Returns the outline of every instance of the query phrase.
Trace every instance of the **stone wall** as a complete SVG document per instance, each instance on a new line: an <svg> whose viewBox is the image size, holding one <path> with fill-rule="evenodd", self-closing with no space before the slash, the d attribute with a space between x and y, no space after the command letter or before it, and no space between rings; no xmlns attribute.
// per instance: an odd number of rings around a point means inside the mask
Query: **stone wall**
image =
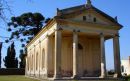
<svg viewBox="0 0 130 81"><path fill-rule="evenodd" d="M25 69L6 69L2 68L4 69L0 69L0 75L25 75Z"/></svg>

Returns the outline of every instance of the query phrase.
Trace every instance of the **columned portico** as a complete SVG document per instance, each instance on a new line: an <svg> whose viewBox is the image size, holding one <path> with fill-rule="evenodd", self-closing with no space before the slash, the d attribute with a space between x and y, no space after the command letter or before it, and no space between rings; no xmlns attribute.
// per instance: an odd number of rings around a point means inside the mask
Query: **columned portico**
<svg viewBox="0 0 130 81"><path fill-rule="evenodd" d="M121 64L120 59L120 50L119 39L119 35L118 34L113 37L113 41L114 55L114 63L115 73L114 77L121 77L121 67L120 62Z"/></svg>
<svg viewBox="0 0 130 81"><path fill-rule="evenodd" d="M73 31L73 78L78 78L78 62L77 58L78 52L78 33L75 31Z"/></svg>
<svg viewBox="0 0 130 81"><path fill-rule="evenodd" d="M103 33L101 33L100 36L100 42L101 46L100 44L101 54L101 76L99 77L104 78L106 77L106 65L105 52L105 46L104 42L105 42Z"/></svg>
<svg viewBox="0 0 130 81"><path fill-rule="evenodd" d="M113 37L114 58L115 73L114 77L116 77L116 78L121 76L120 65L120 54L119 37L118 35L114 35L120 30L122 26L114 19L103 12L99 10L92 5L90 0L88 0L88 3L86 4L61 10L57 9L57 15L48 22L43 28L32 40L27 46L27 64L26 69L28 77L29 76L34 75L32 76L40 79L55 80L69 80L71 81L76 79L79 80L85 79L87 81L88 79L95 80L101 80L105 81L105 79L109 79L107 75L106 68L105 46L105 40L111 39ZM31 69L31 64L33 67L33 69ZM116 80L111 80L114 81Z"/></svg>
<svg viewBox="0 0 130 81"><path fill-rule="evenodd" d="M61 30L56 30L55 33L55 52L54 59L55 57L54 72L54 78L56 79L64 77L62 76L61 67L62 63L61 65L61 59L62 43L62 34ZM72 40L73 45L72 43L73 50L72 55L73 53L73 73L72 78L76 79L79 78L83 77L84 76L79 76L78 69L79 71L78 67L78 63L79 65L78 58L77 60L79 54L78 53L78 39L79 41L78 33L82 33L80 32L78 32L74 30L74 31L71 32L73 33L72 36L73 42ZM117 35L115 35L113 39L114 57L114 59L115 73L114 77L118 77L121 76L120 67L120 54L119 50L120 52L119 47L119 36ZM107 76L106 68L106 64L105 49L105 34L103 33L99 33L101 34L97 36L101 37L99 38L100 40L100 50L101 58L100 56L101 64L101 73L100 71L101 75L98 77L101 78L106 78ZM49 51L48 49L48 53L49 55ZM49 43L48 45L49 48ZM46 67L47 69L47 64ZM64 31L63 29L62 31ZM48 41L49 42L49 38Z"/></svg>
<svg viewBox="0 0 130 81"><path fill-rule="evenodd" d="M55 50L54 61L55 59L54 66L54 78L60 78L61 76L61 49L62 39L62 35L60 30L56 30L55 33Z"/></svg>

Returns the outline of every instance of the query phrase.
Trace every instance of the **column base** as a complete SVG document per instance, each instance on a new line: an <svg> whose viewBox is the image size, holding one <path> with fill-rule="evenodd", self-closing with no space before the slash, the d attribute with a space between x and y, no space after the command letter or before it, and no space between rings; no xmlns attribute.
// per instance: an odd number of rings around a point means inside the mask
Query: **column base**
<svg viewBox="0 0 130 81"><path fill-rule="evenodd" d="M48 74L44 74L45 79L49 78L48 77Z"/></svg>
<svg viewBox="0 0 130 81"><path fill-rule="evenodd" d="M47 79L48 77L47 78L46 74L40 74L39 78L42 79Z"/></svg>
<svg viewBox="0 0 130 81"><path fill-rule="evenodd" d="M100 78L106 78L106 75L102 75L100 76L98 77Z"/></svg>
<svg viewBox="0 0 130 81"><path fill-rule="evenodd" d="M116 73L115 73L113 77L116 78L120 78L122 76L120 75Z"/></svg>
<svg viewBox="0 0 130 81"><path fill-rule="evenodd" d="M71 78L76 79L80 79L80 76L78 75L73 75L73 77Z"/></svg>
<svg viewBox="0 0 130 81"><path fill-rule="evenodd" d="M56 79L61 79L62 77L62 75L60 74L56 74L56 76L55 74L53 78Z"/></svg>

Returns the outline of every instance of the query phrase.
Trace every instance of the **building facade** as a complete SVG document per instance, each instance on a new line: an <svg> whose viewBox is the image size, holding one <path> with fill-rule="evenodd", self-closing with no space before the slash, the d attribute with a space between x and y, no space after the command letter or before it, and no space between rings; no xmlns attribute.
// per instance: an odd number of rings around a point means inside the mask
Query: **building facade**
<svg viewBox="0 0 130 81"><path fill-rule="evenodd" d="M120 59L120 55L119 34L119 30L123 27L118 22L116 17L115 19L109 16L92 5L90 0L88 0L87 4L82 5L64 9L61 10L57 9L57 15L47 23L47 24L33 39L27 46L27 50L26 69L26 76L39 78L42 79L66 79L64 78L71 79L78 79L90 77L102 78L106 78L107 76L106 69L105 48L105 41L109 39L113 39L114 56L115 74L116 75L112 76L117 78L121 77Z"/></svg>
<svg viewBox="0 0 130 81"><path fill-rule="evenodd" d="M122 75L130 75L130 57L129 55L129 59L121 60L121 69Z"/></svg>

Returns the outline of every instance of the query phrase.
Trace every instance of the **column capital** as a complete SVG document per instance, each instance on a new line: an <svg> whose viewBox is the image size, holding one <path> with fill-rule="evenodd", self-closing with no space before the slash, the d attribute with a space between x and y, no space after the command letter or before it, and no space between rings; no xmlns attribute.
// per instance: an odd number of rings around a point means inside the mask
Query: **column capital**
<svg viewBox="0 0 130 81"><path fill-rule="evenodd" d="M119 33L118 33L113 36L117 37L120 37Z"/></svg>
<svg viewBox="0 0 130 81"><path fill-rule="evenodd" d="M60 27L56 29L53 30L55 31L59 31L64 30Z"/></svg>
<svg viewBox="0 0 130 81"><path fill-rule="evenodd" d="M73 32L74 33L78 32L74 29Z"/></svg>
<svg viewBox="0 0 130 81"><path fill-rule="evenodd" d="M104 33L99 33L101 34L99 35L104 37Z"/></svg>
<svg viewBox="0 0 130 81"><path fill-rule="evenodd" d="M39 43L41 43L41 40L39 40Z"/></svg>
<svg viewBox="0 0 130 81"><path fill-rule="evenodd" d="M47 33L46 38L50 36L48 35Z"/></svg>
<svg viewBox="0 0 130 81"><path fill-rule="evenodd" d="M79 30L75 30L74 28L73 33L77 33L81 31Z"/></svg>
<svg viewBox="0 0 130 81"><path fill-rule="evenodd" d="M117 34L113 34L112 38L113 36L113 38L118 37L120 37L118 33Z"/></svg>

